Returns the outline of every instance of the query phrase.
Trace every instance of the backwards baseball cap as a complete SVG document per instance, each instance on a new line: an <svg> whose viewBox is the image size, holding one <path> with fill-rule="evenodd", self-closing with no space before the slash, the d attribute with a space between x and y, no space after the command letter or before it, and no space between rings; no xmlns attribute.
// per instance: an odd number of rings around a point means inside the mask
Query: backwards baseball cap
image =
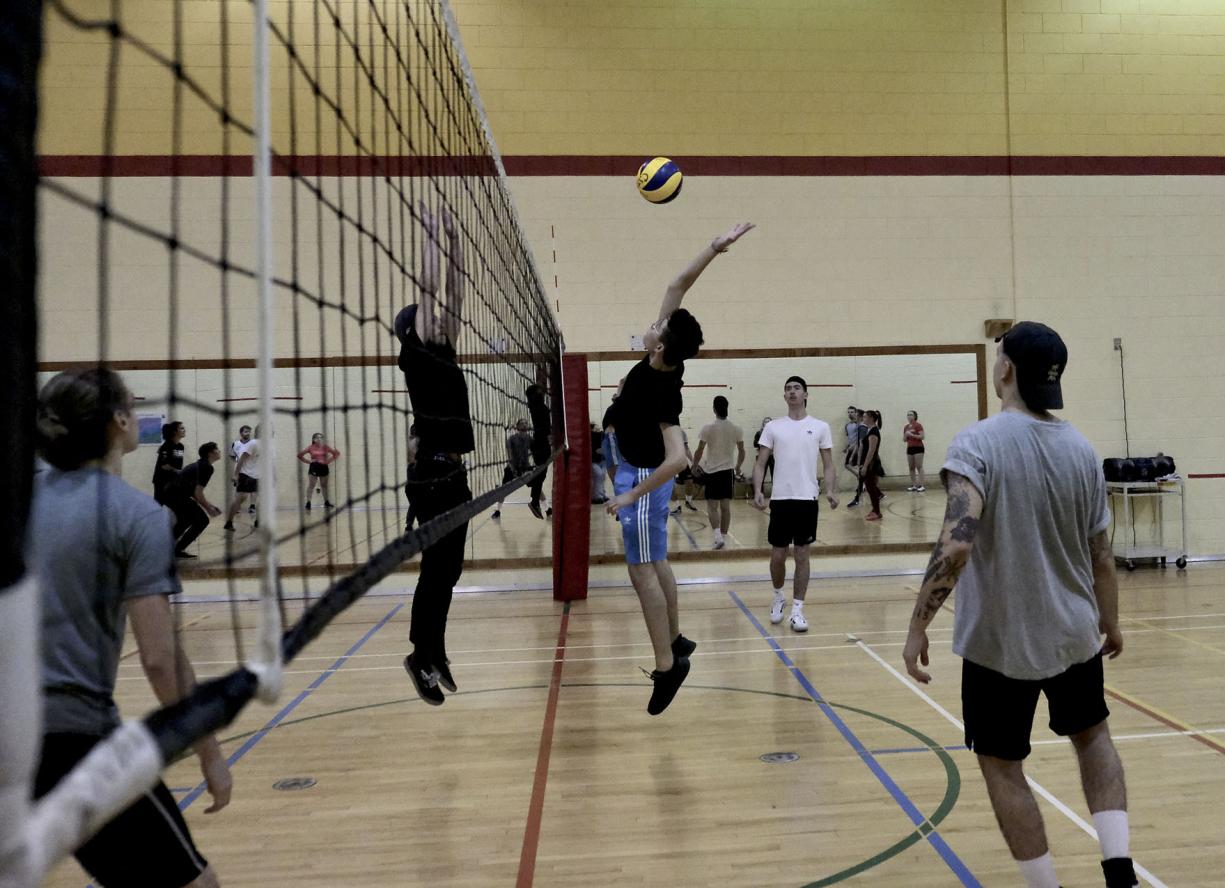
<svg viewBox="0 0 1225 888"><path fill-rule="evenodd" d="M411 304L400 310L394 321L393 328L396 337L399 342L403 344L409 332L413 327L418 307L416 304Z"/></svg>
<svg viewBox="0 0 1225 888"><path fill-rule="evenodd" d="M1001 342L1004 353L1014 365L1019 392L1027 407L1035 411L1062 409L1064 405L1061 388L1061 377L1066 367L1068 355L1066 346L1057 332L1042 323L1024 321L1015 325L995 341Z"/></svg>

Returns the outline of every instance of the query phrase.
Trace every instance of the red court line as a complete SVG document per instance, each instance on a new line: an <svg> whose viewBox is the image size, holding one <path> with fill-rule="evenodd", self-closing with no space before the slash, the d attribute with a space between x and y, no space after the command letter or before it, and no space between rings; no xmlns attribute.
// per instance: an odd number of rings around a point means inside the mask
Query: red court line
<svg viewBox="0 0 1225 888"><path fill-rule="evenodd" d="M243 397L241 398L229 398L217 399L217 403L243 402L258 401L258 397ZM274 396L271 400L302 400L301 396Z"/></svg>
<svg viewBox="0 0 1225 888"><path fill-rule="evenodd" d="M1106 687L1104 692L1114 699L1124 703L1164 725L1180 732L1194 729L1184 723L1180 723L1155 711L1136 700ZM1199 734L1185 734L1190 738L1221 754L1225 754L1225 747L1210 737Z"/></svg>
<svg viewBox="0 0 1225 888"><path fill-rule="evenodd" d="M567 600L563 608L549 689L548 699L542 729L535 775L524 836L516 888L529 888L533 883L547 779L565 651L570 604Z"/></svg>

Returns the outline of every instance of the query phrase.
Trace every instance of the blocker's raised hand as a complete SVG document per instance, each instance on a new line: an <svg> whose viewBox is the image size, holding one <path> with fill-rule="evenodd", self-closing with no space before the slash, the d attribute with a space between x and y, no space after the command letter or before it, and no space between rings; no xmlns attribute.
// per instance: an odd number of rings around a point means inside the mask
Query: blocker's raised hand
<svg viewBox="0 0 1225 888"><path fill-rule="evenodd" d="M711 243L711 247L717 252L724 252L733 244L749 231L755 228L755 224L750 222L743 222L737 224L726 233L715 238Z"/></svg>

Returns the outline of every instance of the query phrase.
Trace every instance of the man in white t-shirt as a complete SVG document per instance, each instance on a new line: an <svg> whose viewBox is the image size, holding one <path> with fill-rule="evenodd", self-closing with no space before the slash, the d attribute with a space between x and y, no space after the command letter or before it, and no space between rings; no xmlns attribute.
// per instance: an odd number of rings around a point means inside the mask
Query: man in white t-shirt
<svg viewBox="0 0 1225 888"><path fill-rule="evenodd" d="M724 536L730 528L731 505L736 477L739 476L745 456L744 437L740 427L728 419L729 404L726 397L719 395L714 398L713 407L716 419L702 428L698 447L694 455L694 467L700 466L704 474L708 516L714 535L714 549L722 549L725 544Z"/></svg>
<svg viewBox="0 0 1225 888"><path fill-rule="evenodd" d="M807 415L807 383L801 376L790 376L784 386L784 398L788 408L787 416L770 421L762 432L753 477L756 508L766 510L767 500L762 489L766 460L774 456L773 488L769 501L770 517L767 537L772 548L770 566L774 597L770 615L771 623L778 624L783 618L787 547L794 545L795 570L790 628L797 632L807 631L809 625L802 612L809 578L809 547L816 537L820 489L817 474L818 455L824 474L827 499L831 508L837 508L838 502L835 467L832 457L832 436L829 424Z"/></svg>
<svg viewBox="0 0 1225 888"><path fill-rule="evenodd" d="M233 519L249 495L257 494L261 470L260 429L257 425L253 438L238 449L234 480L236 488L236 495L227 512L227 519L224 525L225 531L234 531ZM258 527L258 518L254 525Z"/></svg>

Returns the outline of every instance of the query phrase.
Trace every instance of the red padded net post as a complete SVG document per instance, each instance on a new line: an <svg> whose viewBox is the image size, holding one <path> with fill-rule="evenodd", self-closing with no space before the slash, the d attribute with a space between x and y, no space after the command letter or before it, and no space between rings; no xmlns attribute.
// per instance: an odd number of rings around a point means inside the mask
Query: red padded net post
<svg viewBox="0 0 1225 888"><path fill-rule="evenodd" d="M554 465L553 564L554 599L562 601L586 599L588 589L588 564L590 545L591 438L589 428L587 363L584 355L564 355L562 359L562 380L568 447L558 457Z"/></svg>

